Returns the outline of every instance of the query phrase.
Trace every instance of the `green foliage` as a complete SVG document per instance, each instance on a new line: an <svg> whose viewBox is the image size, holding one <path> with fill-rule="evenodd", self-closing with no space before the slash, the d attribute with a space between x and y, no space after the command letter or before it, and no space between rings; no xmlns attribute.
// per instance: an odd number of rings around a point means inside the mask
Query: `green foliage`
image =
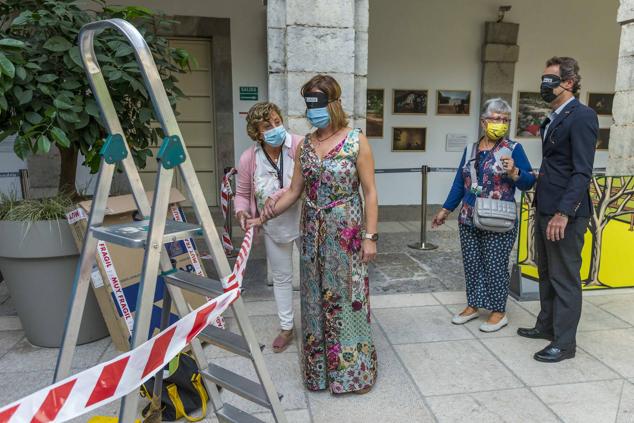
<svg viewBox="0 0 634 423"><path fill-rule="evenodd" d="M31 222L38 221L64 219L66 214L73 206L73 201L71 196L67 194L61 194L55 197L43 199L18 201L15 195L9 195L0 193L0 220Z"/></svg>
<svg viewBox="0 0 634 423"><path fill-rule="evenodd" d="M137 7L106 7L102 1L95 2L97 11L82 9L75 0L5 0L0 3L0 141L10 134L17 134L15 153L23 159L31 153L47 153L53 144L62 149L69 148L82 153L86 159L85 163L93 172L97 171L100 158L98 154L105 133L96 103L84 74L77 39L80 28L90 21L112 18L126 19L137 27L150 47L172 106L183 93L176 86L176 74L187 70L194 61L184 49L170 48L166 38L158 35L174 23L147 8ZM146 156L152 156L148 146L156 144L158 131L149 124L156 118L130 44L117 32L109 30L95 37L95 51L137 166L144 167Z"/></svg>

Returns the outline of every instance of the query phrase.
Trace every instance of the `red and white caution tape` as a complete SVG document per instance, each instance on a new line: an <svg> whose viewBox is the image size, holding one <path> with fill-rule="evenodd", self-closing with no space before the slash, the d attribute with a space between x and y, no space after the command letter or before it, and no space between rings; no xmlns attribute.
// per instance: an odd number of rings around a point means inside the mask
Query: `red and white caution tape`
<svg viewBox="0 0 634 423"><path fill-rule="evenodd" d="M222 283L224 291L227 292L241 287L248 258L251 250L254 233L254 229L252 226L246 233L242 243L232 272L228 277L223 279Z"/></svg>
<svg viewBox="0 0 634 423"><path fill-rule="evenodd" d="M221 189L221 207L224 219L222 239L223 248L224 248L226 252L233 252L234 248L229 232L227 215L228 216L230 202L234 195L231 185L231 179L237 172L236 168L231 168L223 177Z"/></svg>
<svg viewBox="0 0 634 423"><path fill-rule="evenodd" d="M138 347L113 359L65 379L0 409L0 423L22 423L27 422L38 423L66 421L84 414L122 397L135 390L162 368L191 342L203 329L214 321L238 297L239 291L233 290L223 294L201 306Z"/></svg>

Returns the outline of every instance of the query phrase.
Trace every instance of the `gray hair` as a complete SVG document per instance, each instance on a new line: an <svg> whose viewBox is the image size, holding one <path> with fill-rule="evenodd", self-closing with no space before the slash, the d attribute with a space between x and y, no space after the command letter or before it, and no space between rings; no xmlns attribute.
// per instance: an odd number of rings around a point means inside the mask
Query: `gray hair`
<svg viewBox="0 0 634 423"><path fill-rule="evenodd" d="M481 118L485 119L489 117L494 113L507 114L510 116L512 115L512 109L508 102L500 97L487 100L484 104L482 110Z"/></svg>

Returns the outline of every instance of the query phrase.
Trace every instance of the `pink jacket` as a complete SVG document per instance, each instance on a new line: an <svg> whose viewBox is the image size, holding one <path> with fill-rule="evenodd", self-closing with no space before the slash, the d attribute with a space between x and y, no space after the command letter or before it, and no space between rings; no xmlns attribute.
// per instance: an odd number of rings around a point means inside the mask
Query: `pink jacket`
<svg viewBox="0 0 634 423"><path fill-rule="evenodd" d="M256 145L253 145L244 152L240 158L237 170L236 193L234 202L236 215L240 211L248 211L251 217L258 217L255 195L254 178L256 163ZM286 153L295 161L297 149L304 137L296 134L291 134L291 138L292 142L291 147ZM289 187L284 187L275 194L275 198L281 196Z"/></svg>

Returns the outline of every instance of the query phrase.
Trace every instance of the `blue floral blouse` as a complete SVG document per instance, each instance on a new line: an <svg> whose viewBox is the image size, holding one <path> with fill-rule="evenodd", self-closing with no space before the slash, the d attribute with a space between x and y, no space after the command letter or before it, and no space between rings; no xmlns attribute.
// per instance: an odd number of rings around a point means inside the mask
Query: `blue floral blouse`
<svg viewBox="0 0 634 423"><path fill-rule="evenodd" d="M517 188L523 191L529 190L534 184L536 179L532 172L532 167L521 144L504 138L491 152L481 151L477 153L476 166L478 178L478 184L483 188L479 196L500 199L507 201L515 201L515 189ZM476 196L471 189L470 162L465 160L466 152L466 147L464 152L450 191L442 208L452 211L462 202L459 219L460 224L473 225L472 219ZM504 174L496 172L494 167L496 163L495 152L505 147L513 151L511 156L520 172L518 181L514 181Z"/></svg>

